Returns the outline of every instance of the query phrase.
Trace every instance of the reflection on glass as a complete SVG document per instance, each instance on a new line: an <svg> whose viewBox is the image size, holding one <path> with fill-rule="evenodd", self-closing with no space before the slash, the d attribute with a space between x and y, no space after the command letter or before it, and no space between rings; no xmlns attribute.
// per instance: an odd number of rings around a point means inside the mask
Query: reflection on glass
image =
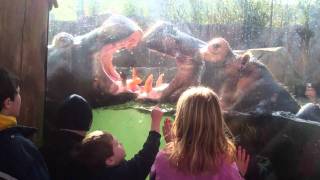
<svg viewBox="0 0 320 180"><path fill-rule="evenodd" d="M316 171L304 172L302 169L307 158L312 159L309 165L319 170L317 152L320 152L318 144L320 137L316 130L320 125L315 122L320 120L318 100L320 89L320 53L319 48L320 2L316 0L283 1L265 0L228 0L224 1L210 0L189 1L177 0L142 0L138 1L128 0L109 1L97 0L64 0L57 9L53 9L50 14L49 45L47 74L48 84L47 103L57 103L70 93L78 93L85 97L93 106L108 108L104 111L100 109L96 111L97 120L94 129L106 128L112 132L112 123L117 123L105 113L117 113L113 109L114 105L123 105L130 109L125 103L131 102L133 107L141 106L148 109L149 105L174 106L183 91L192 86L200 85L209 86L219 95L227 122L239 143L255 156L256 161L252 168L263 166L266 171L257 178L253 176L249 166L248 179L262 179L275 173L279 179L289 179L295 177L302 179L318 177ZM129 135L123 134L118 136L123 143ZM104 118L109 127L104 127L100 116ZM144 136L135 144L140 146L144 141ZM297 158L292 160L284 159L289 156ZM294 169L286 174L285 168ZM174 112L170 111L169 116L174 116ZM312 102L312 106L302 106ZM306 113L311 116L299 116Z"/></svg>

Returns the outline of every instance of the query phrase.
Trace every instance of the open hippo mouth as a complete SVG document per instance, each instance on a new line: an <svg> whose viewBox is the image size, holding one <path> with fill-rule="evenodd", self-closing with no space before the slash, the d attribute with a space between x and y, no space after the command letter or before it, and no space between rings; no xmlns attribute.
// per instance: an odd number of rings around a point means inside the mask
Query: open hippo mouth
<svg viewBox="0 0 320 180"><path fill-rule="evenodd" d="M146 99L154 101L171 102L176 101L182 92L187 88L193 85L198 85L200 82L200 78L203 66L202 61L195 55L199 54L199 49L207 45L206 43L176 29L171 23L161 22L155 25L148 30L142 38L142 31L139 30L134 32L129 36L113 43L109 43L103 46L99 52L98 61L100 64L102 70L99 76L105 76L99 80L102 88L105 91L117 96L122 93L133 93L140 99ZM156 81L151 73L146 75L139 74L137 69L133 67L130 71L123 72L114 66L113 57L116 53L125 49L131 49L136 46L140 41L143 46L153 51L166 55L167 59L175 60L177 68L176 73L172 80L168 83L163 83L164 74L160 73Z"/></svg>
<svg viewBox="0 0 320 180"><path fill-rule="evenodd" d="M105 46L101 51L99 59L100 62L102 67L105 74L113 83L118 84L122 82L124 77L121 77L120 73L118 73L113 65L113 61L112 63L113 58L113 54L114 53L110 54L110 48L109 46Z"/></svg>
<svg viewBox="0 0 320 180"><path fill-rule="evenodd" d="M152 90L153 77L151 74L146 80L142 86L142 80L139 76L135 68L132 68L130 73L118 71L113 63L114 55L125 50L129 50L137 46L137 44L141 41L142 35L142 31L136 23L124 16L116 15L117 16L112 16L105 21L104 24L84 37L81 37L83 47L85 47L87 43L90 50L91 48L93 52L94 65L93 70L93 77L94 75L93 84L94 88L101 94L107 94L118 95L122 93L134 93L139 97L146 96L146 94L150 94ZM157 84L161 84L163 76L162 74L158 79ZM157 96L154 93L153 97Z"/></svg>
<svg viewBox="0 0 320 180"><path fill-rule="evenodd" d="M129 50L136 46L139 42L142 36L141 30L133 33L127 38L116 43L110 44L104 46L99 53L98 61L99 61L103 71L102 71L105 76L104 81L106 81L105 85L106 84L111 84L107 88L109 93L116 95L122 93L132 93L136 94L138 98L142 98L159 99L161 93L161 89L164 89L167 85L163 81L164 74L160 74L153 88L153 75L151 74L146 78L144 82L138 73L137 69L135 67L131 68L131 72L129 73L117 70L117 69L113 64L113 60L114 60L113 56L117 53L121 52L124 50Z"/></svg>
<svg viewBox="0 0 320 180"><path fill-rule="evenodd" d="M155 88L148 88L152 90L146 95L139 97L147 98L164 102L175 102L179 97L182 92L187 88L193 85L198 85L200 82L200 78L202 71L203 67L203 63L198 55L200 49L207 45L206 43L185 33L180 31L174 26L170 23L166 22L159 22L147 30L142 39L142 44L149 49L158 53L163 54L170 60L175 60L176 65L177 67L175 75L172 80L168 83L163 83L163 74L158 78ZM148 76L147 80L150 78Z"/></svg>

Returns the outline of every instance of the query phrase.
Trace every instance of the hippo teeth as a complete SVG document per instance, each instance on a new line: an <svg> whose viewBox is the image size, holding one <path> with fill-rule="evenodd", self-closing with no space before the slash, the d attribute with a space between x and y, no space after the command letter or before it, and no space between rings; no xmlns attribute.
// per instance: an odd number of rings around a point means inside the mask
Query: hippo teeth
<svg viewBox="0 0 320 180"><path fill-rule="evenodd" d="M161 74L160 74L156 82L156 87L158 87L162 85L164 80L163 81L164 75L163 73Z"/></svg>
<svg viewBox="0 0 320 180"><path fill-rule="evenodd" d="M144 92L149 93L151 92L153 87L152 86L153 80L153 76L151 73L147 78L145 82L144 88Z"/></svg>
<svg viewBox="0 0 320 180"><path fill-rule="evenodd" d="M99 54L100 62L104 75L113 82L111 87L109 90L113 94L117 94L123 92L128 92L137 93L138 97L152 99L160 99L161 93L168 85L163 83L164 74L160 74L156 82L155 87L153 87L153 76L151 73L146 79L144 85L139 85L142 83L142 79L138 75L137 69L133 67L132 70L132 75L131 79L127 79L127 75L123 73L118 73L113 65L113 54L110 50L109 47L105 47Z"/></svg>

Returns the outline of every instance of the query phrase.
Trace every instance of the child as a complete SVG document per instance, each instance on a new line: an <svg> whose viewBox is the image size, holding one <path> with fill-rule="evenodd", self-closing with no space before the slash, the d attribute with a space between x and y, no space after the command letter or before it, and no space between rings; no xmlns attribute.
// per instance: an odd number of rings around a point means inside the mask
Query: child
<svg viewBox="0 0 320 180"><path fill-rule="evenodd" d="M65 99L59 108L58 113L57 125L57 130L51 133L50 137L43 147L40 149L47 164L51 178L51 179L56 180L60 180L67 179L68 174L70 170L72 170L73 166L70 166L73 160L71 156L72 149L82 142L87 132L90 130L92 122L92 110L90 105L81 95L73 94L65 98Z"/></svg>
<svg viewBox="0 0 320 180"><path fill-rule="evenodd" d="M307 83L305 92L305 96L308 98L311 103L315 103L316 105L317 101L317 92L315 87L312 87L314 86L310 83Z"/></svg>
<svg viewBox="0 0 320 180"><path fill-rule="evenodd" d="M112 134L101 131L95 131L87 135L79 148L75 153L75 157L82 168L86 170L87 173L83 173L80 175L78 170L78 177L73 177L69 179L88 179L92 180L97 179L101 179L108 180L106 179L123 180L145 180L145 179L149 173L160 145L160 122L163 114L159 108L154 108L151 113L152 120L149 135L142 149L131 159L127 161L125 159L125 151L122 145Z"/></svg>
<svg viewBox="0 0 320 180"><path fill-rule="evenodd" d="M29 140L22 135L29 135L33 133L35 129L19 126L18 128L16 118L19 116L21 103L19 80L7 71L1 68L0 69L0 138L0 179L19 179L45 180L49 179L49 177L46 166L42 157L40 153L34 144Z"/></svg>
<svg viewBox="0 0 320 180"><path fill-rule="evenodd" d="M320 104L318 103L317 92L315 87L311 83L307 83L306 89L305 91L305 95L309 100L310 102L303 105L300 109L296 114L297 117L302 119L315 121L320 122Z"/></svg>
<svg viewBox="0 0 320 180"><path fill-rule="evenodd" d="M218 96L211 89L203 87L192 87L183 93L178 100L176 112L176 117L171 131L172 135L171 142L167 143L165 149L159 152L157 156L151 171L151 179L164 180L186 180L190 179L213 180L238 180L242 179L235 161L235 146L234 146L231 133L223 119L222 113ZM241 166L242 173L245 173L249 159L244 151L240 147L238 157L240 157L239 162Z"/></svg>

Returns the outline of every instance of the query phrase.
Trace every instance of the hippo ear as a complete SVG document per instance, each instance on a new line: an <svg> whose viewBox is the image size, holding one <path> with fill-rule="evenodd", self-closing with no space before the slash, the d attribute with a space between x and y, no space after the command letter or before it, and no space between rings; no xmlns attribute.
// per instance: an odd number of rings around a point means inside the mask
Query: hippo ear
<svg viewBox="0 0 320 180"><path fill-rule="evenodd" d="M250 56L247 54L245 54L245 55L241 57L241 64L242 66L246 66L246 65L249 61L250 60Z"/></svg>
<svg viewBox="0 0 320 180"><path fill-rule="evenodd" d="M240 57L240 62L239 66L240 72L242 70L246 67L248 62L249 62L250 58L251 57L247 54L244 55Z"/></svg>
<svg viewBox="0 0 320 180"><path fill-rule="evenodd" d="M72 46L74 42L74 37L70 34L64 32L60 32L62 33L59 33L53 37L52 44L51 46L53 47L60 48L64 48Z"/></svg>

